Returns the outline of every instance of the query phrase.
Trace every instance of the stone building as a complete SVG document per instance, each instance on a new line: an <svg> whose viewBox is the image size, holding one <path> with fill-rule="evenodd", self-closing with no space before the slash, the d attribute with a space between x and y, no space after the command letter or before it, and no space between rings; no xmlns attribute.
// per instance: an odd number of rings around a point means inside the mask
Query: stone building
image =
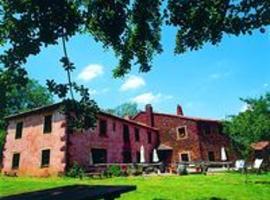
<svg viewBox="0 0 270 200"><path fill-rule="evenodd" d="M60 111L61 103L59 103L10 116L6 118L8 123L6 139L3 154L3 173L15 173L19 175L45 176L62 174L71 166L76 162L81 166L87 169L91 165L99 163L138 163L140 160L140 147L144 147L145 162L150 163L153 157L153 150L158 149L159 160L166 164L175 163L181 161L221 161L221 148L226 148L228 160L234 159L233 153L230 149L230 140L222 132L221 122L215 120L203 119L184 116L181 106L177 106L177 115L154 112L151 105L147 105L145 111L139 113L132 118L122 118L103 112L98 113L97 127L79 134L75 132L71 133L67 131L65 115Z"/></svg>
<svg viewBox="0 0 270 200"><path fill-rule="evenodd" d="M222 133L222 125L220 121L216 120L197 118L184 116L182 108L178 104L175 115L171 114L161 113L154 112L151 105L146 105L145 111L139 113L132 119L134 120L148 125L149 126L157 128L159 132L160 143L158 148L160 159L166 163L174 163L184 161L221 161L221 148L225 148L228 160L233 160L235 156L231 148L230 139Z"/></svg>
<svg viewBox="0 0 270 200"><path fill-rule="evenodd" d="M153 149L157 147L158 141L158 134L157 129L132 120L124 119L107 113L101 112L98 116L97 126L92 130L87 131L83 133L77 133L67 134L65 116L59 111L61 103L40 108L27 112L11 116L6 118L8 122L7 133L3 154L3 173L15 173L19 175L45 176L62 174L75 162L86 168L91 164L100 163L124 163L139 162L140 156L140 147L144 146L146 163L151 161Z"/></svg>

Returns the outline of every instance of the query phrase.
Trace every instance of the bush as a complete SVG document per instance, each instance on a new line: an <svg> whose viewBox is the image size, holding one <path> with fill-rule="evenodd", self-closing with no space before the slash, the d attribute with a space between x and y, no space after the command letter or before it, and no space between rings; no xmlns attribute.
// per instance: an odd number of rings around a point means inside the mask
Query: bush
<svg viewBox="0 0 270 200"><path fill-rule="evenodd" d="M83 168L78 165L79 164L75 162L73 165L68 171L66 175L69 177L78 178L83 178L85 176L85 172Z"/></svg>
<svg viewBox="0 0 270 200"><path fill-rule="evenodd" d="M121 170L120 166L114 165L110 166L109 166L105 172L106 175L118 177L121 176L122 172L121 174Z"/></svg>

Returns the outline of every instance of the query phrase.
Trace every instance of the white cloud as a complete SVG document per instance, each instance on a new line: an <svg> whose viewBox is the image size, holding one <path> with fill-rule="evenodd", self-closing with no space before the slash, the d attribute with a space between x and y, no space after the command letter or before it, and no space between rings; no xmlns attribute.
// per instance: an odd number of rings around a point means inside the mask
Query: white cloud
<svg viewBox="0 0 270 200"><path fill-rule="evenodd" d="M220 72L218 73L213 73L209 75L209 78L213 80L217 80L226 78L232 74L229 72Z"/></svg>
<svg viewBox="0 0 270 200"><path fill-rule="evenodd" d="M103 74L103 66L98 64L90 64L87 66L79 73L78 78L79 79L85 81L89 81Z"/></svg>
<svg viewBox="0 0 270 200"><path fill-rule="evenodd" d="M120 89L121 91L125 91L139 88L145 86L145 80L141 77L133 75L130 76L125 80Z"/></svg>
<svg viewBox="0 0 270 200"><path fill-rule="evenodd" d="M244 103L241 108L240 111L240 112L244 112L248 110L252 110L251 106L246 103Z"/></svg>
<svg viewBox="0 0 270 200"><path fill-rule="evenodd" d="M109 88L105 88L98 90L90 88L89 87L89 91L90 95L94 96L106 94L109 90Z"/></svg>
<svg viewBox="0 0 270 200"><path fill-rule="evenodd" d="M266 88L270 85L268 83L264 83L263 86L265 88Z"/></svg>
<svg viewBox="0 0 270 200"><path fill-rule="evenodd" d="M244 112L248 110L248 106L245 102L244 106L243 104L240 110L240 112Z"/></svg>
<svg viewBox="0 0 270 200"><path fill-rule="evenodd" d="M170 95L164 95L160 93L156 94L154 94L151 92L146 92L148 93L144 93L137 96L132 99L131 100L131 101L136 103L139 104L144 105L146 104L159 102L164 100L168 100L174 98Z"/></svg>
<svg viewBox="0 0 270 200"><path fill-rule="evenodd" d="M215 73L213 74L211 74L210 77L212 79L220 79L221 78L221 74Z"/></svg>

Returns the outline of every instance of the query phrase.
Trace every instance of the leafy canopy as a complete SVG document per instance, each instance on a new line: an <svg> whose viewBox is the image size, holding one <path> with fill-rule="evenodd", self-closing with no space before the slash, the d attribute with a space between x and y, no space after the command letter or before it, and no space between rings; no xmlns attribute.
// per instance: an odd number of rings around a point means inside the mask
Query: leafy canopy
<svg viewBox="0 0 270 200"><path fill-rule="evenodd" d="M270 93L268 93L263 96L257 99L253 98L247 99L242 99L243 102L247 104L248 109L246 111L242 112L237 115L233 116L227 121L224 123L225 131L232 138L234 143L238 150L244 157L248 155L249 149L251 143L256 142L263 140L270 140Z"/></svg>
<svg viewBox="0 0 270 200"><path fill-rule="evenodd" d="M114 71L114 76L121 76L129 72L133 59L139 66L140 71L145 72L151 70L151 62L153 55L162 52L162 47L160 43L161 29L164 19L169 26L175 26L178 30L176 37L175 53L183 53L188 50L195 50L201 48L203 44L208 42L215 44L220 42L224 34L240 35L241 34L251 34L254 29L260 28L261 32L264 32L264 27L270 24L270 2L266 0L169 0L166 1L160 0L154 1L150 0L60 0L0 0L0 40L1 44L10 44L10 48L1 56L1 61L6 67L13 68L20 66L25 63L29 55L35 55L39 53L42 46L54 45L59 43L58 39L64 36L69 38L78 33L90 34L97 41L102 42L105 48L111 47L119 58L119 64Z"/></svg>
<svg viewBox="0 0 270 200"><path fill-rule="evenodd" d="M265 33L264 27L270 24L270 0L165 0L68 0L0 0L0 45L6 46L6 50L0 57L0 63L5 67L10 80L14 79L19 86L27 74L23 66L30 55L36 55L40 53L42 47L62 43L63 47L63 56L60 60L64 69L67 73L67 83L57 83L53 80L48 80L48 86L50 90L64 100L71 109L67 110L76 116L69 116L72 125L78 121L76 128L88 128L92 125L86 121L93 118L90 113L98 113L98 108L95 102L90 99L90 95L86 88L73 82L71 74L75 67L68 56L67 52L66 43L70 38L78 33L89 35L103 44L105 48L112 48L119 61L113 72L115 77L123 76L130 71L133 64L138 66L140 72L147 72L152 68L151 63L154 55L162 53L161 36L161 28L163 24L176 27L177 31L175 46L175 53L180 54L190 50L198 50L206 43L219 44L224 34L236 35L245 34L251 34L253 30L258 29ZM79 101L74 99L74 92L84 95ZM67 97L70 92L71 99ZM84 116L78 115L82 112Z"/></svg>
<svg viewBox="0 0 270 200"><path fill-rule="evenodd" d="M46 87L42 86L35 80L28 80L25 87L16 87L16 85L8 85L8 87L4 87L7 85L3 83L5 80L5 74L0 72L0 92L6 94L6 98L5 99L0 96L1 100L1 105L0 103L1 108L0 117L0 129L4 129L4 117L10 115L20 112L22 112L30 110L34 108L46 105L52 104L53 102L52 94L50 93Z"/></svg>
<svg viewBox="0 0 270 200"><path fill-rule="evenodd" d="M104 111L115 115L121 117L130 116L134 116L139 112L138 107L139 106L135 103L126 102L128 103L124 103L112 109L108 109Z"/></svg>

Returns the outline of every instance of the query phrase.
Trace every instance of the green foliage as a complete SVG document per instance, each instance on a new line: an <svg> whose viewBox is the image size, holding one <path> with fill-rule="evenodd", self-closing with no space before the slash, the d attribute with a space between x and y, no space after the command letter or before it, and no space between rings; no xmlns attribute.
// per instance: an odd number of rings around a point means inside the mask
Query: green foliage
<svg viewBox="0 0 270 200"><path fill-rule="evenodd" d="M109 166L106 171L106 174L110 174L108 175L116 177L122 176L120 175L122 174L120 166L114 165L110 166Z"/></svg>
<svg viewBox="0 0 270 200"><path fill-rule="evenodd" d="M139 106L135 103L126 103L122 104L113 109L108 109L104 111L115 115L116 115L120 117L124 117L128 115L129 116L134 116L139 112L138 107Z"/></svg>
<svg viewBox="0 0 270 200"><path fill-rule="evenodd" d="M224 132L228 134L232 139L234 145L244 158L248 155L250 148L250 143L257 142L261 140L270 140L270 93L268 93L263 96L257 99L253 98L247 99L242 99L243 102L247 104L247 111L241 112L237 115L233 116L228 120L224 122Z"/></svg>
<svg viewBox="0 0 270 200"><path fill-rule="evenodd" d="M79 164L75 162L71 168L70 168L66 174L68 177L77 178L83 178L85 176L85 172L83 168L78 165Z"/></svg>
<svg viewBox="0 0 270 200"><path fill-rule="evenodd" d="M64 177L62 178L54 177L46 178L24 177L0 177L0 185L1 197L9 196L15 194L41 190L76 184L90 185L112 185L116 186L127 185L135 185L138 187L135 191L126 193L121 196L121 200L135 200L139 199L146 200L160 199L181 200L226 200L269 200L270 189L269 185L270 173L260 175L250 174L248 180L248 184L244 184L245 177L238 173L220 173L217 175L208 176L202 175L191 175L183 177L170 175L171 176L165 176L131 177L125 178L119 177L107 179L96 179L86 178L82 180ZM179 188L181 188L181 192L179 192Z"/></svg>
<svg viewBox="0 0 270 200"><path fill-rule="evenodd" d="M0 166L1 168L2 154L5 140L5 131L0 129Z"/></svg>
<svg viewBox="0 0 270 200"><path fill-rule="evenodd" d="M162 52L162 47L160 43L161 35L161 27L165 19L167 25L173 26L177 28L178 32L176 36L176 53L183 53L188 50L195 50L201 48L204 44L208 42L216 44L220 42L224 34L238 35L243 34L251 34L254 29L259 29L264 32L264 27L270 24L270 17L269 12L270 2L267 0L242 0L238 1L230 0L194 0L190 1L182 0L170 0L166 1L160 0L155 1L147 0L137 0L133 1L125 0L110 0L106 1L98 0L60 0L56 1L52 0L42 1L28 0L2 0L0 3L0 15L1 19L0 30L0 44L10 44L9 48L4 53L0 58L1 62L8 68L18 68L25 63L28 56L40 53L42 45L56 45L63 36L67 39L73 36L77 33L88 34L92 36L97 42L102 42L105 48L112 48L119 59L119 63L117 67L114 71L114 76L121 76L129 72L131 68L132 61L139 65L139 71L146 72L151 69L151 62L154 55Z"/></svg>
<svg viewBox="0 0 270 200"><path fill-rule="evenodd" d="M46 105L52 104L53 102L52 96L46 88L42 86L36 81L27 79L27 83L26 83L25 87L18 87L16 84L6 85L5 81L6 77L6 73L0 71L0 93L4 95L0 97L2 101L1 102L0 124L0 128L4 130L4 122L3 118L6 116L20 112L26 111L38 107Z"/></svg>
<svg viewBox="0 0 270 200"><path fill-rule="evenodd" d="M176 37L176 44L175 53L179 54L187 51L188 50L199 50L205 43L218 44L225 34L240 36L240 34L252 34L252 30L259 29L263 34L265 31L265 27L270 24L270 1L266 0L241 0L237 1L231 0L194 0L190 1L184 0L168 0L168 6L165 12L168 16L167 20L167 24L177 27L178 31Z"/></svg>
<svg viewBox="0 0 270 200"><path fill-rule="evenodd" d="M72 109L66 113L75 112L75 116L69 116L72 126L77 129L82 128L86 129L95 126L95 113L99 112L96 103L92 100L86 88L76 85L72 80L71 72L75 69L75 65L70 60L67 53L66 42L78 33L83 34L88 34L107 48L112 48L119 59L117 67L113 71L115 77L120 77L130 72L132 65L137 65L140 72L147 72L151 69L151 65L154 55L162 53L161 36L161 28L165 19L166 24L177 28L175 54L183 53L187 51L200 49L206 43L219 44L224 34L238 35L243 34L251 34L253 30L258 29L265 33L264 27L270 24L270 0L194 0L190 1L184 0L170 0L166 1L160 0L136 0L132 1L126 0L48 0L41 1L34 0L0 0L0 45L7 47L0 57L0 62L5 68L6 77L4 85L6 92L10 84L19 87L26 85L27 73L23 66L31 55L39 54L43 46L56 45L61 42L63 46L63 56L60 60L63 68L67 73L67 83L57 83L53 80L48 80L47 84L50 90L61 99L68 102L66 108L72 102ZM77 92L82 96L80 100L75 100L73 92ZM1 102L6 102L6 95L0 93ZM86 120L91 119L91 124Z"/></svg>

